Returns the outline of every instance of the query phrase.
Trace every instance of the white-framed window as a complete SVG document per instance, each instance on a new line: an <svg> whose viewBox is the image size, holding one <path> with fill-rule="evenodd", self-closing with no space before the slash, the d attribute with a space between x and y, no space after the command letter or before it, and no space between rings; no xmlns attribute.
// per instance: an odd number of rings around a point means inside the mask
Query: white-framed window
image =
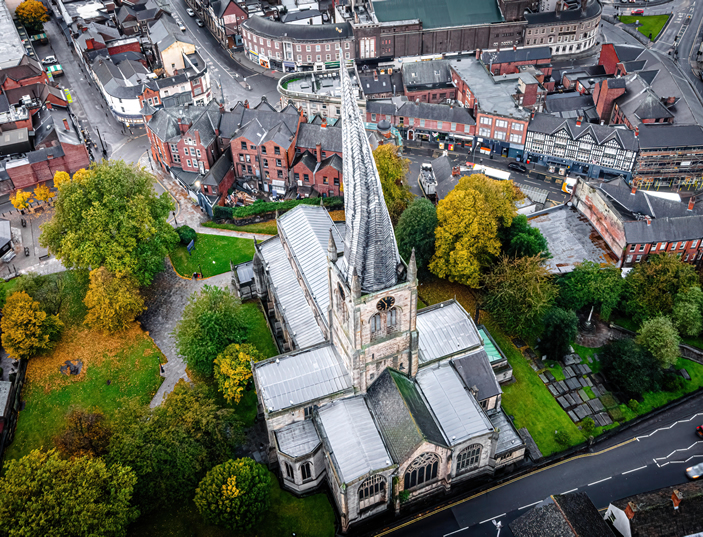
<svg viewBox="0 0 703 537"><path fill-rule="evenodd" d="M279 43L277 40L275 43L274 41L275 47L275 49L279 49L280 47L279 48Z"/></svg>
<svg viewBox="0 0 703 537"><path fill-rule="evenodd" d="M452 132L456 132L457 126L457 124L453 122L451 124L451 130Z"/></svg>
<svg viewBox="0 0 703 537"><path fill-rule="evenodd" d="M264 42L263 38L261 37L259 37L259 44L263 46Z"/></svg>
<svg viewBox="0 0 703 537"><path fill-rule="evenodd" d="M191 161L192 160L188 159L186 161L188 167L191 167Z"/></svg>
<svg viewBox="0 0 703 537"><path fill-rule="evenodd" d="M513 143L521 143L522 141L522 136L518 134L510 134L510 142Z"/></svg>
<svg viewBox="0 0 703 537"><path fill-rule="evenodd" d="M270 49L271 45L271 42L268 38L266 41L267 48L268 46Z"/></svg>
<svg viewBox="0 0 703 537"><path fill-rule="evenodd" d="M319 55L316 55L316 61L319 62L321 61L321 55L317 54Z"/></svg>
<svg viewBox="0 0 703 537"><path fill-rule="evenodd" d="M326 54L326 61L330 61L331 59L331 54Z"/></svg>
<svg viewBox="0 0 703 537"><path fill-rule="evenodd" d="M300 55L297 55L297 60L298 62L302 62L302 55L298 54Z"/></svg>
<svg viewBox="0 0 703 537"><path fill-rule="evenodd" d="M349 42L346 42L345 45L345 49L349 49L350 47L350 46Z"/></svg>
<svg viewBox="0 0 703 537"><path fill-rule="evenodd" d="M425 119L420 119L420 127L424 127L425 125Z"/></svg>
<svg viewBox="0 0 703 537"><path fill-rule="evenodd" d="M639 262L641 261L642 257L642 255L637 255L636 260L636 262L640 263Z"/></svg>
<svg viewBox="0 0 703 537"><path fill-rule="evenodd" d="M492 119L488 117L482 116L480 119L480 124L487 125L492 125Z"/></svg>
<svg viewBox="0 0 703 537"><path fill-rule="evenodd" d="M326 44L325 46L325 50L328 51L330 51L330 44Z"/></svg>
<svg viewBox="0 0 703 537"><path fill-rule="evenodd" d="M698 240L693 240L691 244L691 248L693 248L697 247L698 243Z"/></svg>
<svg viewBox="0 0 703 537"><path fill-rule="evenodd" d="M501 128L505 128L508 126L508 122L504 120L500 119L496 119L496 127Z"/></svg>
<svg viewBox="0 0 703 537"><path fill-rule="evenodd" d="M307 62L311 62L312 60L312 55L307 55Z"/></svg>
<svg viewBox="0 0 703 537"><path fill-rule="evenodd" d="M517 123L513 122L511 126L512 130L522 132L524 127L525 126L521 123Z"/></svg>
<svg viewBox="0 0 703 537"><path fill-rule="evenodd" d="M311 52L311 47L312 46L308 45L306 47L306 52Z"/></svg>
<svg viewBox="0 0 703 537"><path fill-rule="evenodd" d="M316 45L316 52L320 52L321 50L321 45Z"/></svg>
<svg viewBox="0 0 703 537"><path fill-rule="evenodd" d="M491 132L490 129L483 128L479 128L479 136L484 137L490 137Z"/></svg>
<svg viewBox="0 0 703 537"><path fill-rule="evenodd" d="M350 59L350 53L348 52L345 53L345 58L348 59Z"/></svg>
<svg viewBox="0 0 703 537"><path fill-rule="evenodd" d="M277 59L281 59L281 55L280 51L277 51L276 53L276 57Z"/></svg>
<svg viewBox="0 0 703 537"><path fill-rule="evenodd" d="M659 250L664 250L666 247L666 243L661 243L659 247Z"/></svg>
<svg viewBox="0 0 703 537"><path fill-rule="evenodd" d="M196 149L196 155L198 158L201 157L201 153L200 149Z"/></svg>
<svg viewBox="0 0 703 537"><path fill-rule="evenodd" d="M442 121L438 121L437 124L437 129L442 129L443 127L443 123Z"/></svg>
<svg viewBox="0 0 703 537"><path fill-rule="evenodd" d="M506 138L506 134L504 131L500 131L496 130L494 134L494 137L499 140L505 140Z"/></svg>
<svg viewBox="0 0 703 537"><path fill-rule="evenodd" d="M296 51L299 52L301 51L301 45L296 45Z"/></svg>
<svg viewBox="0 0 703 537"><path fill-rule="evenodd" d="M674 242L676 243L673 243L671 250L673 251L677 249L678 243L679 242Z"/></svg>

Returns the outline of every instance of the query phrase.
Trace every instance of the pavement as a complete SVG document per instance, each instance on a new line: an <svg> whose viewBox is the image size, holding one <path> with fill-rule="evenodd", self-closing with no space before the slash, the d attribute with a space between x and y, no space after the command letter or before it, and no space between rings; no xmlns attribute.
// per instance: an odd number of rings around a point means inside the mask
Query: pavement
<svg viewBox="0 0 703 537"><path fill-rule="evenodd" d="M695 434L695 427L703 422L703 394L699 394L690 400L649 419L630 429L616 435L590 451L535 471L455 502L436 508L398 525L375 532L376 536L468 537L497 535L493 520L503 523L502 537L511 537L507 524L550 495L580 491L587 493L598 509L605 509L612 501L632 495L686 482L685 468L703 459L703 442Z"/></svg>

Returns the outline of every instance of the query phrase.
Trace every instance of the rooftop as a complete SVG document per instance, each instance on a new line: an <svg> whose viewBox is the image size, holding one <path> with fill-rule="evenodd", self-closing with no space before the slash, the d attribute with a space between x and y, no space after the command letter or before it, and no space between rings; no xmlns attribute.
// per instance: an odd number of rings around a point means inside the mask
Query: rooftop
<svg viewBox="0 0 703 537"><path fill-rule="evenodd" d="M452 82L449 60L431 60L429 61L404 62L401 69L405 86L411 88L418 86L428 87L451 86Z"/></svg>
<svg viewBox="0 0 703 537"><path fill-rule="evenodd" d="M537 228L546 238L552 257L545 262L545 266L552 273L567 273L572 271L576 265L586 260L601 264L612 264L617 260L607 245L585 217L573 208L563 205L554 210L538 216L529 220L530 226Z"/></svg>
<svg viewBox="0 0 703 537"><path fill-rule="evenodd" d="M502 409L491 414L489 418L495 430L498 431L499 435L495 453L496 456L509 452L519 447L524 445L524 442L515 429L513 425L507 417Z"/></svg>
<svg viewBox="0 0 703 537"><path fill-rule="evenodd" d="M346 22L335 24L312 25L304 24L286 24L279 22L271 21L270 19L259 16L255 16L246 20L242 26L257 35L279 39L284 38L296 41L322 41L326 40L333 41L348 39L352 37L352 29L350 24Z"/></svg>
<svg viewBox="0 0 703 537"><path fill-rule="evenodd" d="M421 364L460 352L479 347L481 343L480 336L472 319L456 301L451 300L418 311L417 318L417 328L419 335L419 360Z"/></svg>
<svg viewBox="0 0 703 537"><path fill-rule="evenodd" d="M553 135L563 130L573 141L590 136L595 144L602 145L613 139L622 149L634 152L638 152L638 141L633 131L627 128L593 124L583 121L579 125L577 119L564 119L548 114L537 113L531 120L528 127L529 131Z"/></svg>
<svg viewBox="0 0 703 537"><path fill-rule="evenodd" d="M407 20L421 20L424 29L429 29L484 24L504 21L496 0L437 0L430 2L423 0L372 0L373 9L379 22L387 22Z"/></svg>
<svg viewBox="0 0 703 537"><path fill-rule="evenodd" d="M282 428L275 431L278 447L281 452L291 457L299 457L311 453L320 443L320 438L311 419L292 423Z"/></svg>
<svg viewBox="0 0 703 537"><path fill-rule="evenodd" d="M488 113L495 113L506 116L511 116L522 120L530 118L530 112L524 109L519 108L512 95L517 94L520 77L535 78L531 75L525 72L512 75L502 75L495 77L489 73L484 65L474 58L462 58L464 59L451 61L452 67L468 86L477 99L481 110Z"/></svg>
<svg viewBox="0 0 703 537"><path fill-rule="evenodd" d="M481 401L500 395L502 391L493 371L488 354L483 350L478 351L460 358L454 359L453 362L457 372L469 389L475 386L478 390L477 399Z"/></svg>
<svg viewBox="0 0 703 537"><path fill-rule="evenodd" d="M19 36L11 14L5 1L0 2L0 33L4 36L0 43L0 68L13 66L18 64L26 53L25 48Z"/></svg>

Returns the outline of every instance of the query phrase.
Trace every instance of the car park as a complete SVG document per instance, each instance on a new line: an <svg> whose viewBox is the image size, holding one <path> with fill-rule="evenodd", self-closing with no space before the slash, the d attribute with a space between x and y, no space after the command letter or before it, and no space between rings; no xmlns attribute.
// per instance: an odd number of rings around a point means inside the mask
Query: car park
<svg viewBox="0 0 703 537"><path fill-rule="evenodd" d="M204 26L204 22L201 19L197 18L195 20L196 24L200 27L202 27Z"/></svg>
<svg viewBox="0 0 703 537"><path fill-rule="evenodd" d="M696 479L700 478L703 473L703 462L693 466L686 469L686 476L690 479Z"/></svg>
<svg viewBox="0 0 703 537"><path fill-rule="evenodd" d="M187 7L186 12L189 16L193 17L195 16L195 12L190 8L188 8Z"/></svg>
<svg viewBox="0 0 703 537"><path fill-rule="evenodd" d="M522 164L517 162L512 162L508 164L508 168L512 170L517 171L521 173L525 173L527 172L527 168Z"/></svg>
<svg viewBox="0 0 703 537"><path fill-rule="evenodd" d="M58 63L58 61L55 56L51 55L46 57L42 60L42 63L45 65L50 65Z"/></svg>

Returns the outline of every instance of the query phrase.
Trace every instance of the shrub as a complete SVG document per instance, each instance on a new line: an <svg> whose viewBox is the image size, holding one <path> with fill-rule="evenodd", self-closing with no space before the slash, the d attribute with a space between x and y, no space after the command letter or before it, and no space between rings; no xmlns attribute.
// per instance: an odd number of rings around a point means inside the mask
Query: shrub
<svg viewBox="0 0 703 537"><path fill-rule="evenodd" d="M268 202L258 201L248 206L241 207L237 207L231 210L231 218L243 218L276 211L277 209L281 213L289 210L299 205L320 205L320 198L306 198L297 200L289 200L282 202ZM327 197L322 199L323 206L331 210L343 208L343 198L339 197Z"/></svg>
<svg viewBox="0 0 703 537"><path fill-rule="evenodd" d="M630 399L630 400L627 405L632 411L636 413L638 410L640 405L638 401L634 399Z"/></svg>
<svg viewBox="0 0 703 537"><path fill-rule="evenodd" d="M410 492L406 490L404 490L399 493L399 499L401 504L406 502L409 500L410 496Z"/></svg>
<svg viewBox="0 0 703 537"><path fill-rule="evenodd" d="M555 441L560 445L564 447L567 447L570 443L569 437L567 433L562 430L555 432L554 437Z"/></svg>
<svg viewBox="0 0 703 537"><path fill-rule="evenodd" d="M668 392L676 392L685 389L685 381L682 377L678 375L673 373L665 374L662 385L664 390Z"/></svg>
<svg viewBox="0 0 703 537"><path fill-rule="evenodd" d="M586 417L581 423L583 431L589 435L592 433L595 428L595 424L594 420L590 417Z"/></svg>
<svg viewBox="0 0 703 537"><path fill-rule="evenodd" d="M608 413L613 421L616 422L620 422L624 420L624 413L620 407L616 407L609 410L608 409Z"/></svg>
<svg viewBox="0 0 703 537"><path fill-rule="evenodd" d="M216 206L213 207L213 215L214 219L231 219L233 215L233 209L229 207Z"/></svg>
<svg viewBox="0 0 703 537"><path fill-rule="evenodd" d="M194 229L186 225L184 225L177 228L176 227L176 231L180 239L181 245L187 246L191 241L195 241L197 237Z"/></svg>

